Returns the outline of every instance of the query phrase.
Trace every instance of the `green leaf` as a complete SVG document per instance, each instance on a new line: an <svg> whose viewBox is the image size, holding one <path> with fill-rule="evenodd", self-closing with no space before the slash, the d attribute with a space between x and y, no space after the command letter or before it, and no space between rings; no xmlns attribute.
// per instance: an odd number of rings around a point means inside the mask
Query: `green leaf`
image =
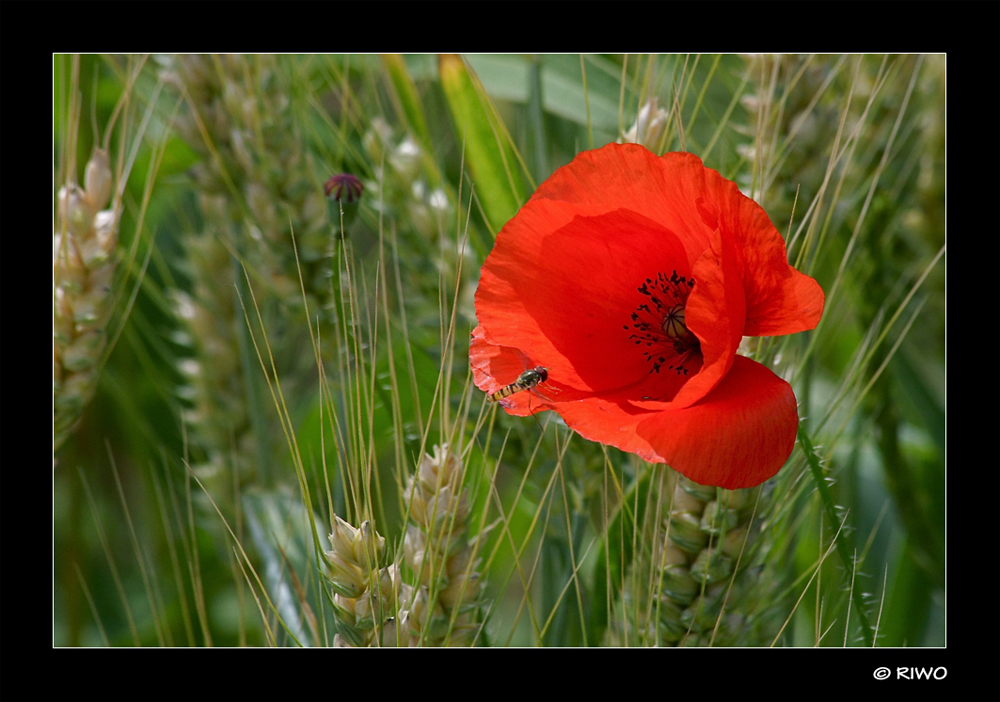
<svg viewBox="0 0 1000 702"><path fill-rule="evenodd" d="M396 106L400 113L403 120L410 128L425 150L430 150L431 139L418 92L403 57L398 54L386 54L381 57L395 91L394 97L398 99Z"/></svg>
<svg viewBox="0 0 1000 702"><path fill-rule="evenodd" d="M440 55L439 60L439 71L441 83L457 134L458 143L464 143L465 161L472 173L478 198L482 204L490 228L495 233L515 214L526 198L526 191L521 174L521 164L507 131L494 106L475 73L469 70L462 58L456 55Z"/></svg>
<svg viewBox="0 0 1000 702"><path fill-rule="evenodd" d="M544 105L546 111L585 126L587 122L588 107L593 128L617 133L619 121L619 107L621 84L621 68L606 59L598 56L585 56L587 87L586 92L583 86L580 59L578 55L551 55L546 57L542 70ZM631 93L626 91L626 105L630 105Z"/></svg>
<svg viewBox="0 0 1000 702"><path fill-rule="evenodd" d="M921 554L919 549L915 550L909 537L899 554L895 572L890 574L889 582L893 584L887 593L884 611L880 620L883 624L879 631L879 645L883 647L918 646L924 645L923 637L931 607L934 586L928 576L926 568L919 563ZM943 642L930 645L943 645Z"/></svg>

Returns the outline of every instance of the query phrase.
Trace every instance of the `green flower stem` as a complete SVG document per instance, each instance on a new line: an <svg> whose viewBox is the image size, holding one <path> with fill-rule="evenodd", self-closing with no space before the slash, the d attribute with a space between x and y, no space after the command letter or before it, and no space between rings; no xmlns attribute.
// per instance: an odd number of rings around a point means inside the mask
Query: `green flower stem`
<svg viewBox="0 0 1000 702"><path fill-rule="evenodd" d="M833 524L840 524L841 520L837 515L836 509L826 481L826 477L820 465L820 460L801 421L798 428L798 439L806 458L826 512L828 520ZM852 598L858 615L866 645L870 647L874 646L874 636L860 598ZM837 552L845 566L853 563L847 547L843 539L836 539Z"/></svg>

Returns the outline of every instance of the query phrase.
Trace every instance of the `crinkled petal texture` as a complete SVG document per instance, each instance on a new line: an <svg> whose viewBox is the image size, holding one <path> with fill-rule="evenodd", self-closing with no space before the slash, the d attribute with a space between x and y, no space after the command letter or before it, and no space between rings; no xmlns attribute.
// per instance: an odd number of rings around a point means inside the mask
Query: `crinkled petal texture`
<svg viewBox="0 0 1000 702"><path fill-rule="evenodd" d="M500 233L483 267L476 296L477 326L469 350L475 384L489 394L515 382L524 369L546 367L548 379L531 390L516 392L499 401L509 413L522 416L545 409L555 410L581 436L636 453L650 462L665 462L699 483L732 489L756 485L777 473L792 451L797 425L796 403L791 387L764 366L735 354L743 335L782 335L814 328L822 315L824 296L817 282L789 266L784 241L761 207L738 191L738 187L688 153L669 153L659 158L638 144L613 144L583 153L545 181Z"/></svg>

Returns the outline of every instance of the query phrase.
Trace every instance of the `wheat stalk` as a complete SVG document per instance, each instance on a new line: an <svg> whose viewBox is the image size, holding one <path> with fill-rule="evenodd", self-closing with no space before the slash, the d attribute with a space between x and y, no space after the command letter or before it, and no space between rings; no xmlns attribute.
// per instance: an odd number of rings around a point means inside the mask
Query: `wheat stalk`
<svg viewBox="0 0 1000 702"><path fill-rule="evenodd" d="M100 360L107 343L107 323L113 307L112 285L116 269L115 249L118 241L119 211L106 209L112 194L113 180L108 152L96 148L86 166L83 188L70 180L58 192L53 248L54 288L54 427L55 449L59 448L73 429L95 390Z"/></svg>
<svg viewBox="0 0 1000 702"><path fill-rule="evenodd" d="M468 538L469 516L468 496L462 486L464 471L460 458L446 445L434 446L433 455L424 455L416 473L409 479L404 495L411 521L404 538L404 555L407 564L415 574L417 584L405 590L402 599L405 609L400 612L401 637L412 645L463 646L473 643L480 628L478 617L482 584L479 570L481 561L476 556L475 541Z"/></svg>

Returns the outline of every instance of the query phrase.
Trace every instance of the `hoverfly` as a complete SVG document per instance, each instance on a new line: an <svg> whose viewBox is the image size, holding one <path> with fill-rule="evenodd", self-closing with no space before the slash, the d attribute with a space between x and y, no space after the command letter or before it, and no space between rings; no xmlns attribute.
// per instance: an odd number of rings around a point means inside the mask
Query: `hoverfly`
<svg viewBox="0 0 1000 702"><path fill-rule="evenodd" d="M486 399L489 402L496 402L517 392L524 390L531 390L540 383L545 382L549 376L546 368L537 365L535 368L526 370L518 377L516 381L487 396Z"/></svg>

